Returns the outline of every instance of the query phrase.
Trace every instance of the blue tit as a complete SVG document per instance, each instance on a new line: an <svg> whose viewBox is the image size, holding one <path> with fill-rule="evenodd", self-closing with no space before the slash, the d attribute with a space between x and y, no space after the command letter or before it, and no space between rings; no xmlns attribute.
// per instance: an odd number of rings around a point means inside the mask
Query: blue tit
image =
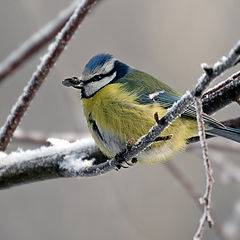
<svg viewBox="0 0 240 240"><path fill-rule="evenodd" d="M133 68L118 60L109 54L99 54L91 58L83 70L80 80L76 77L66 79L62 82L66 86L72 86L81 90L81 97L84 113L88 123L88 127L96 143L100 149L107 157L111 158L126 148L126 143L131 139L137 139L146 134L155 123L154 114L157 112L160 117L164 116L168 108L172 106L181 96L166 84L158 80L146 73ZM161 161L176 153L185 149L188 139L198 135L198 131L195 108L191 105L187 110L168 127L160 136L173 136L172 139L155 141L152 145L138 155L138 161L151 163ZM216 120L205 114L204 115L205 126L207 135L218 135L235 141L240 142L240 130L226 127Z"/></svg>

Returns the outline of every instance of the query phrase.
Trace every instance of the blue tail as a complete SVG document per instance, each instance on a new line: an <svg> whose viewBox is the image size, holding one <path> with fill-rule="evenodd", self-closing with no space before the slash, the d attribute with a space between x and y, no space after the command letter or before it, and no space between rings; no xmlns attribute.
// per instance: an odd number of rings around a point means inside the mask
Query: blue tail
<svg viewBox="0 0 240 240"><path fill-rule="evenodd" d="M211 134L223 137L240 143L240 129L237 129L229 127L222 128L220 127L216 127L210 130L207 130L206 132Z"/></svg>

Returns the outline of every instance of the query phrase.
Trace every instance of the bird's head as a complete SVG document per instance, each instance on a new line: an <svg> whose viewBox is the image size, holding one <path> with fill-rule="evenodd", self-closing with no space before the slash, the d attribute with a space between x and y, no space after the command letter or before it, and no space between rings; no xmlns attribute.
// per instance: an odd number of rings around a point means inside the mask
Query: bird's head
<svg viewBox="0 0 240 240"><path fill-rule="evenodd" d="M94 95L98 91L107 85L113 82L122 77L129 71L130 67L126 65L115 59L112 55L108 54L98 54L90 59L86 65L84 69L80 78L74 77L65 79L62 83L66 86L71 86L75 88L81 89L82 94L82 98L88 98Z"/></svg>

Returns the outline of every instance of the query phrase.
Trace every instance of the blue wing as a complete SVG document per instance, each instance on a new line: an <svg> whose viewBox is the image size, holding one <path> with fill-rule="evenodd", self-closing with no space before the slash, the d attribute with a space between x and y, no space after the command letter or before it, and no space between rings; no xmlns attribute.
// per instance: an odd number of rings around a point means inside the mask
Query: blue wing
<svg viewBox="0 0 240 240"><path fill-rule="evenodd" d="M151 104L155 102L156 102L161 106L167 109L169 108L176 102L181 98L177 96L162 90L154 93L149 93L143 92L139 94L139 98L138 99L139 103L144 104ZM224 125L217 121L206 114L203 114L203 117L204 121L213 127L224 127ZM194 106L189 106L186 110L182 115L183 116L193 118L195 119L196 117L196 111Z"/></svg>
<svg viewBox="0 0 240 240"><path fill-rule="evenodd" d="M172 105L180 99L180 95L164 83L159 81L150 75L140 71L133 69L131 69L128 74L125 75L125 77L119 79L115 82L122 83L124 90L137 95L137 101L141 104L149 104L158 103L162 107L166 109L170 108ZM240 142L240 130L226 127L222 124L216 120L212 118L206 114L203 114L203 118L206 124L213 128L206 131L209 134L217 135L225 137L231 139L235 141ZM196 111L194 105L188 107L181 117L196 119Z"/></svg>
<svg viewBox="0 0 240 240"><path fill-rule="evenodd" d="M123 83L122 87L127 91L136 94L137 92L137 101L141 104L151 104L156 102L162 107L168 109L176 102L180 99L180 95L164 83L156 79L150 75L146 73L133 69L131 69L128 74L121 78L116 81L118 83ZM203 117L206 123L208 123L214 127L225 127L217 121L206 114L204 114ZM194 106L189 106L186 111L181 115L185 117L196 118L196 112Z"/></svg>

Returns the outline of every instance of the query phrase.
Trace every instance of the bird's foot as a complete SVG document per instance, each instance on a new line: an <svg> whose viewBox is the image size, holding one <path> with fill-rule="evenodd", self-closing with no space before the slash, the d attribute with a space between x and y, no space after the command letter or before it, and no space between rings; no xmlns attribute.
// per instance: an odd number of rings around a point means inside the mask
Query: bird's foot
<svg viewBox="0 0 240 240"><path fill-rule="evenodd" d="M125 156L124 155L129 151L130 151L131 148L135 141L133 138L129 140L128 141L126 145L126 149L123 151L117 154L116 154L115 158L117 163L115 168L117 171L122 168L127 168L134 165L138 161L135 157L133 158L129 161L125 160Z"/></svg>
<svg viewBox="0 0 240 240"><path fill-rule="evenodd" d="M130 167L123 164L128 162L125 160L124 159L124 155L126 154L127 150L125 150L121 152L116 154L115 157L116 163L117 161L116 168L114 168L118 171L119 169L123 168L127 168Z"/></svg>

